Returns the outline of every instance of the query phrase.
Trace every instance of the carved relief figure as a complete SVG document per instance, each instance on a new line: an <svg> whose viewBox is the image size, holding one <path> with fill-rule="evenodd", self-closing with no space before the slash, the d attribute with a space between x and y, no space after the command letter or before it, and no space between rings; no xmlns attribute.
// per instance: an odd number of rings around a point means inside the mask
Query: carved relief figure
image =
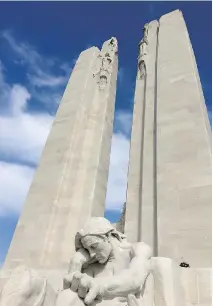
<svg viewBox="0 0 213 306"><path fill-rule="evenodd" d="M150 272L150 267L151 249L146 244L141 242L134 245L127 242L123 234L114 229L108 220L101 218L91 218L85 226L76 236L76 249L77 251L72 260L69 273L64 279L64 289L58 297L57 306L66 306L70 305L77 306L83 305L82 300L88 305L123 305L142 305L141 302L143 289L146 279ZM64 303L65 299L69 302L66 304ZM73 303L70 302L73 298ZM75 298L78 296L79 300Z"/></svg>
<svg viewBox="0 0 213 306"><path fill-rule="evenodd" d="M117 42L118 41L114 38L110 38L112 39L108 42L107 48L108 49L103 52L103 49L101 52L98 59L98 70L96 67L96 70L92 77L94 77L98 76L98 82L100 89L104 89L108 81L109 76L111 72L112 67L112 63L114 55L117 54L118 47Z"/></svg>
<svg viewBox="0 0 213 306"><path fill-rule="evenodd" d="M147 23L146 23L143 28L144 38L144 42L145 40L148 45L148 39L147 41L148 35L149 24Z"/></svg>
<svg viewBox="0 0 213 306"><path fill-rule="evenodd" d="M146 73L146 67L145 58L148 53L147 51L148 41L148 33L149 25L148 23L144 25L143 32L143 39L140 41L139 46L138 66L138 72L137 76L139 79L143 79Z"/></svg>
<svg viewBox="0 0 213 306"><path fill-rule="evenodd" d="M143 34L144 32L142 40L139 43L139 57L142 56L146 55L147 53L148 37L148 24L145 24L144 28L143 29Z"/></svg>
<svg viewBox="0 0 213 306"><path fill-rule="evenodd" d="M143 79L144 78L146 74L146 70L145 61L143 60L141 60L138 65L138 75L137 75L139 79Z"/></svg>
<svg viewBox="0 0 213 306"><path fill-rule="evenodd" d="M110 57L105 55L102 59L101 63L99 79L100 79L99 81L99 85L101 89L104 89L105 85L107 84L108 76L110 72L110 68L111 64L112 61Z"/></svg>
<svg viewBox="0 0 213 306"><path fill-rule="evenodd" d="M118 44L116 38L112 37L109 43L109 48L111 52L117 54L118 50Z"/></svg>

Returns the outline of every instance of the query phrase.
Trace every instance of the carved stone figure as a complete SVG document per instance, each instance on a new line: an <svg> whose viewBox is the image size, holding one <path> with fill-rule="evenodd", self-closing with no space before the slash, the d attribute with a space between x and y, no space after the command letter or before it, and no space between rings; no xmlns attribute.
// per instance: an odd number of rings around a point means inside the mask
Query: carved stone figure
<svg viewBox="0 0 213 306"><path fill-rule="evenodd" d="M56 305L58 306L79 305L84 305L76 299L76 295L72 295L75 291L81 300L82 298L85 304L112 305L142 305L141 302L145 281L150 272L150 266L151 250L149 246L142 242L134 245L127 242L124 235L114 229L107 219L95 217L97 218L91 218L81 231L76 234L76 252L71 263L69 273L64 279L64 291L61 292ZM68 295L70 299L67 304L64 304L64 298L68 299ZM73 298L73 305L69 301Z"/></svg>
<svg viewBox="0 0 213 306"><path fill-rule="evenodd" d="M144 37L144 41L146 41L148 45L148 35L149 23L146 23L143 28Z"/></svg>
<svg viewBox="0 0 213 306"><path fill-rule="evenodd" d="M112 67L110 67L112 62L111 57L110 59L109 55L105 55L102 59L101 63L99 79L99 85L101 89L103 89L107 83L109 72L110 74L110 68Z"/></svg>
<svg viewBox="0 0 213 306"><path fill-rule="evenodd" d="M141 41L139 43L139 57L147 54L148 37L148 28L149 24L148 23L144 25L143 32L143 37Z"/></svg>
<svg viewBox="0 0 213 306"><path fill-rule="evenodd" d="M137 76L139 79L143 79L144 78L146 74L146 69L145 62L146 61L143 60L139 61L138 66L138 72Z"/></svg>
<svg viewBox="0 0 213 306"><path fill-rule="evenodd" d="M109 48L111 52L112 53L117 54L118 50L118 45L117 41L115 37L112 37L109 43Z"/></svg>
<svg viewBox="0 0 213 306"><path fill-rule="evenodd" d="M143 32L144 33L143 38L140 42L139 44L139 48L138 65L138 75L137 75L139 79L143 79L146 73L146 68L145 59L147 54L148 54L147 50L148 42L148 31L149 25L148 23L144 25Z"/></svg>
<svg viewBox="0 0 213 306"><path fill-rule="evenodd" d="M112 37L109 41L106 48L106 46L105 45L98 58L98 60L96 65L95 72L93 73L93 77L99 76L97 81L99 85L100 89L104 89L108 81L109 76L111 72L112 67L112 63L114 55L117 54L118 48L118 46L116 38Z"/></svg>
<svg viewBox="0 0 213 306"><path fill-rule="evenodd" d="M139 45L139 56L143 56L147 54L147 43L142 40L140 44Z"/></svg>

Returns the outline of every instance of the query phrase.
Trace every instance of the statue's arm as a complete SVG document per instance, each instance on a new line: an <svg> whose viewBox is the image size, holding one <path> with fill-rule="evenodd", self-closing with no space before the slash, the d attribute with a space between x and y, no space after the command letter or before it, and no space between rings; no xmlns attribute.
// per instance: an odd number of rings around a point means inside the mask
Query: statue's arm
<svg viewBox="0 0 213 306"><path fill-rule="evenodd" d="M80 248L73 256L69 266L68 273L72 273L77 271L81 272L83 266L90 262L91 259L87 250L83 248Z"/></svg>
<svg viewBox="0 0 213 306"><path fill-rule="evenodd" d="M83 248L80 248L73 256L69 266L68 273L68 274L64 276L63 281L63 288L66 289L70 288L71 284L73 280L74 274L77 272L82 272L82 268L86 265L91 261L91 259L87 250Z"/></svg>
<svg viewBox="0 0 213 306"><path fill-rule="evenodd" d="M105 283L103 293L103 297L108 298L113 298L119 296L126 296L129 294L135 294L139 292L142 288L146 279L150 272L150 259L152 255L151 247L142 242L136 245L133 249L133 257L128 269L125 270L118 274L111 277L104 279L103 277L103 282Z"/></svg>

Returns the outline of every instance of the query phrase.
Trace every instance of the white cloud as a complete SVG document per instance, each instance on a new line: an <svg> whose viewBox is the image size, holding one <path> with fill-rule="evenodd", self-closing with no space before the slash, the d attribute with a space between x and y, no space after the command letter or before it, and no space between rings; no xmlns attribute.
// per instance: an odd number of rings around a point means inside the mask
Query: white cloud
<svg viewBox="0 0 213 306"><path fill-rule="evenodd" d="M130 147L129 139L124 135L120 133L116 133L118 134L113 134L112 142L112 146L110 160L110 164L108 184L106 202L106 209L113 210L121 210L123 205L126 200L126 196L127 174L128 170L129 152L129 145Z"/></svg>
<svg viewBox="0 0 213 306"><path fill-rule="evenodd" d="M15 84L17 85L12 86L12 88L10 88L9 99L9 103L11 106L11 111L13 115L18 115L22 113L25 109L27 105L27 101L29 100L31 96L27 89L25 87Z"/></svg>
<svg viewBox="0 0 213 306"><path fill-rule="evenodd" d="M37 164L43 147L49 132L53 118L50 115L46 114L31 115L26 113L22 113L17 116L4 117L0 117L0 144L1 142L0 151L0 156L9 159L14 159L17 161L21 162Z"/></svg>
<svg viewBox="0 0 213 306"><path fill-rule="evenodd" d="M125 111L117 111L115 115L115 121L114 126L115 124L115 130L117 130L122 133L128 136L131 134L132 122L132 113Z"/></svg>
<svg viewBox="0 0 213 306"><path fill-rule="evenodd" d="M67 80L67 76L55 76L43 73L41 74L38 75L40 76L34 75L30 75L28 76L32 85L38 87L46 87L44 86L51 87L64 85Z"/></svg>
<svg viewBox="0 0 213 306"><path fill-rule="evenodd" d="M7 98L8 107L7 115L0 115L0 157L25 162L37 163L49 132L53 119L53 117L46 113L38 113L32 114L25 112L29 100L31 96L26 87L17 84L10 86L4 80L3 74L0 73L0 87L5 86L4 97L0 92L0 100Z"/></svg>
<svg viewBox="0 0 213 306"><path fill-rule="evenodd" d="M1 36L8 44L13 52L14 57L14 61L18 64L22 65L26 65L30 71L34 73L36 75L45 76L49 70L49 73L53 67L58 64L58 59L57 59L50 57L49 58L41 56L36 49L36 48L25 42L19 41L17 41L10 31L3 31Z"/></svg>
<svg viewBox="0 0 213 306"><path fill-rule="evenodd" d="M6 43L12 53L14 63L21 69L26 69L26 74L28 82L27 86L31 94L36 100L42 102L47 108L47 106L55 112L57 108L57 101L56 97L61 97L63 93L66 84L73 67L75 61L71 61L71 63L61 62L58 58L50 57L45 57L40 54L34 47L25 42L18 42L10 31L4 31L1 35L2 41L4 43Z"/></svg>
<svg viewBox="0 0 213 306"><path fill-rule="evenodd" d="M19 214L26 196L34 173L34 169L30 167L18 165L2 162L0 160L0 174L1 172L0 179L0 216L4 216L6 214L12 213Z"/></svg>

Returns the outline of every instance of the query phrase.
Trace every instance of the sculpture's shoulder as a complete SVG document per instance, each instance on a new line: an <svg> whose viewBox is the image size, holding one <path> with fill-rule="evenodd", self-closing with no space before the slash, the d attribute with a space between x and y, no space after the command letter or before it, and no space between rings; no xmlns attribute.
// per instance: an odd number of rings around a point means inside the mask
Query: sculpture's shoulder
<svg viewBox="0 0 213 306"><path fill-rule="evenodd" d="M151 258L153 254L152 253L152 248L150 246L143 242L138 242L133 244L132 245L132 251L134 255L134 257L137 256L148 258Z"/></svg>

